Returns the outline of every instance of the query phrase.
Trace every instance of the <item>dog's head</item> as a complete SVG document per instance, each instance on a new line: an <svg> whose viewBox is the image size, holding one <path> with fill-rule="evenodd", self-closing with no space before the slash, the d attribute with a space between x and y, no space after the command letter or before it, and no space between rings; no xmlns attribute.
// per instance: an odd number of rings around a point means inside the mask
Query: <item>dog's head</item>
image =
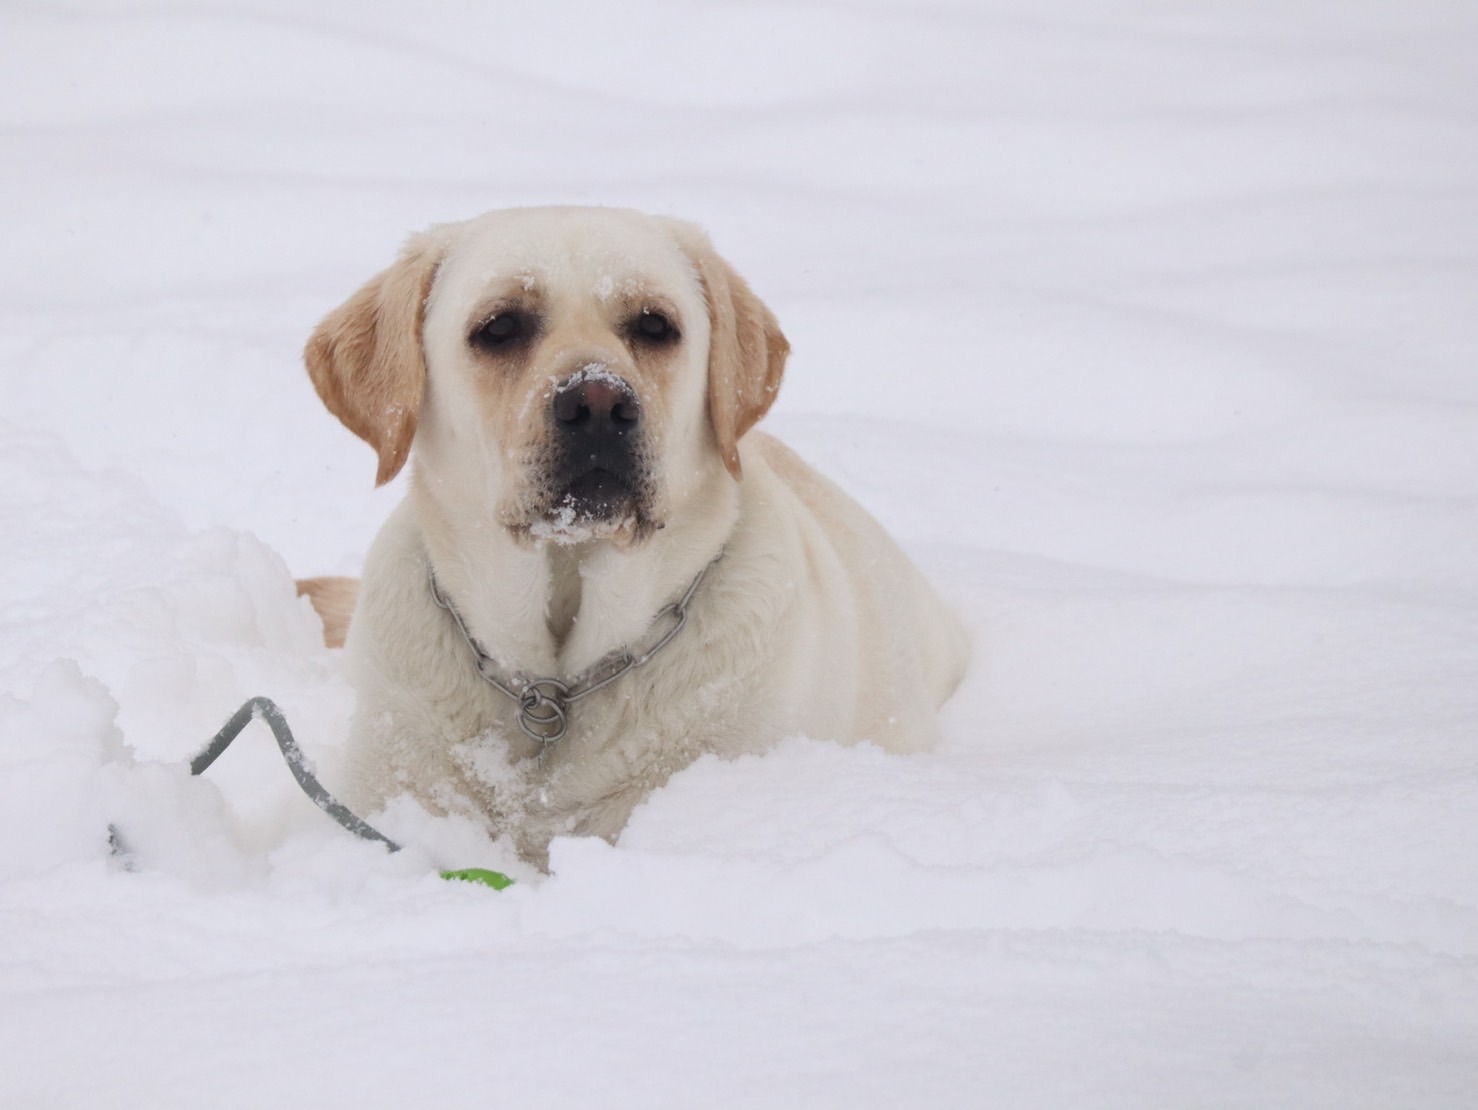
<svg viewBox="0 0 1478 1110"><path fill-rule="evenodd" d="M667 513L718 472L740 477L738 440L768 410L779 387L788 346L772 314L692 225L622 210L553 208L497 211L464 223L440 226L411 239L396 262L327 316L308 341L304 360L326 406L379 453L378 485L398 474L414 444L420 476L451 505L483 504L490 517L524 542L573 542L600 537L631 544L664 525Z"/></svg>

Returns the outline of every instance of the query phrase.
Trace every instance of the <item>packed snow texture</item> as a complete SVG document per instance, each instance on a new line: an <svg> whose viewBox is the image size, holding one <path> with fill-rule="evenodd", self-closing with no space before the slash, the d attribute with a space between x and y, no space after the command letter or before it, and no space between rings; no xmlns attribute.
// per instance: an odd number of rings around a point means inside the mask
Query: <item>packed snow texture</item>
<svg viewBox="0 0 1478 1110"><path fill-rule="evenodd" d="M1414 0L1091 4L1088 0L753 5L67 1L0 9L0 375L0 1104L8 1107L539 1106L1473 1106L1478 1097L1478 5ZM199 780L183 764L248 696L276 698L330 786L353 697L292 576L354 572L402 487L373 492L374 458L314 398L298 354L315 321L390 259L409 230L505 205L565 202L628 205L697 220L776 311L796 352L769 427L872 508L966 616L977 652L936 754L905 758L789 737L765 757L696 763L640 807L619 843L559 840L543 877L479 828L393 805L381 824L410 847L396 857L347 836L299 794L260 723ZM438 866L508 870L510 891L439 880Z"/></svg>

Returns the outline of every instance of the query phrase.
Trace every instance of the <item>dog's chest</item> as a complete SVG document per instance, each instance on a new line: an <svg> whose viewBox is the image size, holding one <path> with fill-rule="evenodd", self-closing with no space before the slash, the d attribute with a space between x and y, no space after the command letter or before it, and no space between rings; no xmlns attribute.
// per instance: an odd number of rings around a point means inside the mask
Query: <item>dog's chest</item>
<svg viewBox="0 0 1478 1110"><path fill-rule="evenodd" d="M514 832L526 854L540 854L550 838L559 835L616 835L639 800L705 753L728 751L738 733L738 708L743 701L730 681L690 685L679 681L680 666L627 677L571 707L567 735L555 742L538 746L518 726L516 707L482 698L489 711L482 727L451 746L458 791L500 827Z"/></svg>

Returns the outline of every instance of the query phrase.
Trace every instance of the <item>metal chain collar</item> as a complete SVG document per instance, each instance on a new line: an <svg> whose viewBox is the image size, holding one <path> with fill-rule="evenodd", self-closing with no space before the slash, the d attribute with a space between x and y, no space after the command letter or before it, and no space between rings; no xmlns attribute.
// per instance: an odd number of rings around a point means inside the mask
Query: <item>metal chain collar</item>
<svg viewBox="0 0 1478 1110"><path fill-rule="evenodd" d="M723 551L701 569L681 597L658 612L652 622L654 628L667 617L673 618L670 626L656 636L648 647L638 653L628 646L607 654L577 679L567 683L554 677L532 677L516 673L505 681L496 674L497 665L472 635L459 611L441 590L428 558L428 582L435 603L448 612L475 657L477 672L488 684L518 704L518 725L526 736L545 746L555 744L567 733L571 704L613 683L630 671L645 665L671 642L686 625L688 606L708 571L723 556Z"/></svg>

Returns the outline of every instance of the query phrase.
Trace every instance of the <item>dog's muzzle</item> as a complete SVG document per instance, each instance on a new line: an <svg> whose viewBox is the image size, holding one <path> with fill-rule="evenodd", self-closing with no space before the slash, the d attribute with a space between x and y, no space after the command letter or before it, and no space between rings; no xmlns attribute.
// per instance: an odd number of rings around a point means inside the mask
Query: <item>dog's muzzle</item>
<svg viewBox="0 0 1478 1110"><path fill-rule="evenodd" d="M610 521L629 515L637 505L643 478L640 456L641 404L628 383L613 374L589 368L578 372L555 390L550 407L556 448L550 481L558 509L584 521Z"/></svg>

